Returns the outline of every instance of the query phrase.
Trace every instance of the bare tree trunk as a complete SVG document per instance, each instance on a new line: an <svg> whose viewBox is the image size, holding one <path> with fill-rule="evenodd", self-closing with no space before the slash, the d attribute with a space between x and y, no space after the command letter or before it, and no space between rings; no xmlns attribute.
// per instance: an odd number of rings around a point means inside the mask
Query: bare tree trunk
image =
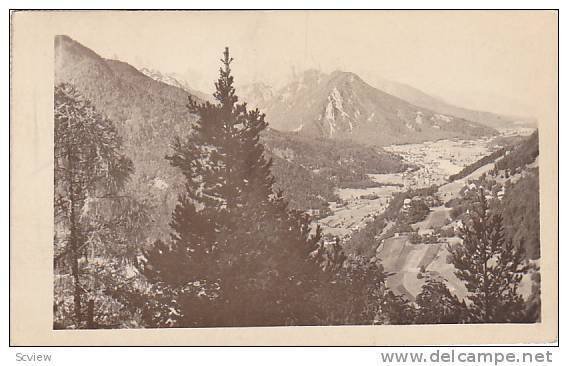
<svg viewBox="0 0 568 366"><path fill-rule="evenodd" d="M81 321L81 290L79 278L78 257L77 248L76 229L74 223L74 209L72 209L71 240L70 239L71 250L72 270L72 274L74 282L74 302L75 314L77 325L79 325Z"/></svg>
<svg viewBox="0 0 568 366"><path fill-rule="evenodd" d="M94 320L94 299L90 299L88 302L87 313L87 328L90 329L94 329L96 328Z"/></svg>
<svg viewBox="0 0 568 366"><path fill-rule="evenodd" d="M69 168L68 172L70 200L70 238L69 242L71 253L71 260L72 262L71 267L74 284L74 308L77 325L78 327L81 322L81 288L79 278L79 268L78 263L79 259L78 252L78 236L75 209L76 201L74 184L73 163L73 159L72 155L68 150L68 156Z"/></svg>

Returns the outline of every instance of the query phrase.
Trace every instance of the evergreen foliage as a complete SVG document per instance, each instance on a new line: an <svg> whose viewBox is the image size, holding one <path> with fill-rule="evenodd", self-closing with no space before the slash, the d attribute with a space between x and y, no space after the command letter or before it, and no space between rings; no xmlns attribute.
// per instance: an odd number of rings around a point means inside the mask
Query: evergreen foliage
<svg viewBox="0 0 568 366"><path fill-rule="evenodd" d="M536 158L539 154L539 143L538 130L537 130L529 136L526 140L521 143L517 144L510 154L507 155L495 164L495 171L503 170L509 172L513 172L517 171L526 165L530 164L535 161Z"/></svg>
<svg viewBox="0 0 568 366"><path fill-rule="evenodd" d="M467 306L454 295L450 291L444 282L438 279L428 278L426 282L423 286L421 292L416 298L416 304L418 308L416 316L416 323L421 324L454 324L467 322Z"/></svg>
<svg viewBox="0 0 568 366"><path fill-rule="evenodd" d="M121 151L122 142L112 122L98 113L88 100L82 97L72 85L63 83L55 86L54 105L55 128L54 155L54 187L55 236L54 245L56 270L64 272L70 271L72 278L73 303L72 310L75 327L93 327L94 307L95 296L97 289L94 283L95 272L94 265L87 261L102 252L117 254L120 250L125 255L129 248L98 247L96 244L118 235L120 226L125 230L132 228L124 220L111 221L107 212L113 210L113 205L121 205L124 214L134 220L139 218L127 211L132 205L118 203L121 199L119 193L133 171L133 164ZM59 312L71 311L65 304L65 296L61 295L55 305L56 319ZM62 283L60 287L56 286L55 291L63 290L66 284ZM85 308L86 300L89 305Z"/></svg>
<svg viewBox="0 0 568 366"><path fill-rule="evenodd" d="M78 83L55 86L55 143L54 328L184 327L251 326L534 322L540 320L540 279L536 260L539 256L538 169L528 167L538 155L538 133L514 147L509 145L467 167L451 179L461 178L493 160L498 168L465 187L446 205L453 208L447 226L419 236L413 225L425 219L432 208L442 206L435 186L394 194L385 211L377 214L344 243L330 236L324 239L305 209L321 218L330 213L328 201L337 201L337 187L365 188L377 185L366 174L407 171L411 167L400 158L383 150L342 140L319 140L269 129L264 114L238 101L231 69L232 58L225 49L212 103L190 98L184 110L185 92L149 79L125 63L89 56L90 63L75 62L86 70L73 69L64 79ZM448 247L450 261L467 290L466 299L452 275L448 282L422 259L417 280L426 279L419 294L395 295L407 290L386 272L376 249L381 241L400 233L400 245L434 243L426 252L437 253L440 237L454 237L454 229L462 223L461 242ZM532 272L533 294L525 300L518 287L530 268ZM80 48L61 61L83 60Z"/></svg>
<svg viewBox="0 0 568 366"><path fill-rule="evenodd" d="M505 187L505 194L499 207L503 220L506 236L518 247L522 247L528 259L536 259L540 258L540 216L539 183L539 175L537 170L534 174L527 174L514 183Z"/></svg>
<svg viewBox="0 0 568 366"><path fill-rule="evenodd" d="M183 303L181 324L189 326L211 326L215 324L230 326L306 323L303 299L313 281L314 271L320 270L308 255L318 247L319 235L310 235L309 218L306 214L288 209L282 194L273 192L274 180L270 172L271 161L264 158L264 146L259 142L260 133L268 126L259 110L247 110L246 104L239 104L233 84L230 66L232 61L226 48L214 96L218 103L200 104L189 99L188 109L199 116L187 137L174 139L173 152L167 159L186 177L186 190L180 197L172 217L171 243L157 246L148 255L147 274L155 281L165 283L174 288L183 289L189 283L206 283L209 287L208 306L194 306L193 295L184 296L181 290L179 303ZM215 308L215 312L204 318L204 314L196 314L196 309Z"/></svg>
<svg viewBox="0 0 568 366"><path fill-rule="evenodd" d="M528 267L524 262L522 249L514 246L511 241L506 241L503 226L503 220L500 214L491 212L487 203L484 191L480 190L478 194L478 202L473 208L468 220L464 223L461 235L464 244L456 244L448 248L451 255L451 262L456 268L456 276L463 281L468 291L468 300L472 302L468 307L472 322L489 323L514 322L523 320L524 301L517 291L523 275L528 272Z"/></svg>

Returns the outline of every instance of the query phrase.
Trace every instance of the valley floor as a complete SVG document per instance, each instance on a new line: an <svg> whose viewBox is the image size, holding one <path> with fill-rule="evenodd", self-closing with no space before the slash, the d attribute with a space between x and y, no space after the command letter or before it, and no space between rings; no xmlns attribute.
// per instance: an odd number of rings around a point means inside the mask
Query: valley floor
<svg viewBox="0 0 568 366"><path fill-rule="evenodd" d="M364 226L386 210L394 194L412 189L424 188L434 185L438 186L439 205L431 208L430 212L425 219L412 225L413 230L418 230L418 234L423 235L435 228L442 228L450 223L450 208L444 207L447 202L458 197L460 191L469 180L478 178L493 169L494 163L486 164L464 178L448 183L448 176L454 174L495 150L495 145L491 142L498 137L473 140L445 140L415 144L390 146L385 149L402 155L406 161L420 167L416 170L392 174L371 174L370 178L384 186L364 189L337 189L340 202L329 202L332 214L318 221L324 233L347 240L351 234ZM390 273L387 283L392 290L413 301L424 283L426 274L439 276L447 281L448 288L460 298L466 297L466 290L462 282L454 276L454 267L447 263L447 244L461 241L457 237L445 238L439 243L431 244L421 243L415 244L411 243L407 234L398 232L394 237L388 238L379 243L375 256L380 259L385 271ZM524 297L530 296L532 283L529 273L523 281L520 291ZM500 136L510 136L513 132L506 130ZM525 130L518 130L519 134L526 135Z"/></svg>
<svg viewBox="0 0 568 366"><path fill-rule="evenodd" d="M408 162L419 167L417 170L400 173L382 174L369 174L371 179L385 186L362 189L338 189L337 194L342 202L329 202L333 214L317 222L322 226L324 233L343 238L347 237L354 231L360 228L375 215L382 213L388 206L393 194L411 189L417 189L437 185L443 185L445 192L449 200L451 195L457 193L462 186L462 181L447 184L447 177L458 172L466 166L478 160L491 152L490 147L491 137L475 140L442 140L417 144L396 145L385 147L386 150L399 154Z"/></svg>

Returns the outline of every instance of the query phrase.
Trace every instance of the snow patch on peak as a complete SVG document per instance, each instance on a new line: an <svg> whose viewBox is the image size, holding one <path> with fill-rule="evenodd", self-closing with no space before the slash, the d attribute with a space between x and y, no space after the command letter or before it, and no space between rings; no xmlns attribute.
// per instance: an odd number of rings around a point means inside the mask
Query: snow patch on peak
<svg viewBox="0 0 568 366"><path fill-rule="evenodd" d="M189 85L184 81L177 79L173 74L167 73L163 73L157 70L142 67L139 71L145 75L157 81L188 91L190 90Z"/></svg>

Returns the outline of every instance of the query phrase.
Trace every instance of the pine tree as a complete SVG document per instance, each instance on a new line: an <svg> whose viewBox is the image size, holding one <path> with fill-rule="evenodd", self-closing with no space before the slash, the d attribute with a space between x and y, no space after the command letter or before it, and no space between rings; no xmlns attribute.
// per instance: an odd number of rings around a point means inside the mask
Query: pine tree
<svg viewBox="0 0 568 366"><path fill-rule="evenodd" d="M82 295L87 292L81 280L80 258L87 249L89 232L89 203L101 197L110 198L121 189L133 170L132 162L121 153L121 140L112 122L98 113L88 100L81 96L72 85L64 83L55 87L54 102L54 130L55 134L54 145L54 173L55 195L54 203L56 230L55 235L57 245L59 241L65 243L61 248L55 247L55 264L62 262L69 263L73 280L74 317L76 326L80 326L82 320L88 320L82 310Z"/></svg>
<svg viewBox="0 0 568 366"><path fill-rule="evenodd" d="M258 109L248 110L245 103L239 105L230 66L233 60L226 47L214 95L216 103L198 104L189 98L188 109L199 117L186 137L173 139L173 154L167 157L171 164L182 172L186 179L185 190L180 196L171 221L171 243L162 245L149 252L146 273L154 282L161 282L178 289L179 303L186 304L182 314L184 326L243 325L263 325L306 322L309 315L302 303L317 267L308 254L316 249L320 234L310 236L309 215L288 209L282 193L273 191L274 179L270 170L272 162L264 157L264 147L260 140L260 134L268 125ZM195 301L196 296L206 300L209 305L203 305L203 300ZM213 315L209 308L216 308Z"/></svg>
<svg viewBox="0 0 568 366"><path fill-rule="evenodd" d="M501 214L490 212L483 189L480 189L477 195L477 202L473 205L469 219L465 221L460 235L464 243L448 247L452 262L456 269L456 276L463 281L469 293L467 297L471 302L468 306L472 321L485 323L521 321L523 315L524 301L518 292L518 288L524 274L527 273L528 267L524 262L524 256L521 248L516 248L511 241L505 240Z"/></svg>
<svg viewBox="0 0 568 366"><path fill-rule="evenodd" d="M454 324L467 322L467 308L464 302L460 301L456 296L452 294L444 282L436 279L428 278L423 286L421 291L416 298L416 303L418 307L416 318L416 323L421 324Z"/></svg>
<svg viewBox="0 0 568 366"><path fill-rule="evenodd" d="M322 246L314 253L323 269L319 274L317 287L311 299L318 309L317 320L313 325L360 325L383 324L412 324L415 320L415 310L411 303L400 296L394 294L386 285L386 281L389 274L384 272L384 266L374 258L370 259L363 256L345 256L338 242Z"/></svg>

